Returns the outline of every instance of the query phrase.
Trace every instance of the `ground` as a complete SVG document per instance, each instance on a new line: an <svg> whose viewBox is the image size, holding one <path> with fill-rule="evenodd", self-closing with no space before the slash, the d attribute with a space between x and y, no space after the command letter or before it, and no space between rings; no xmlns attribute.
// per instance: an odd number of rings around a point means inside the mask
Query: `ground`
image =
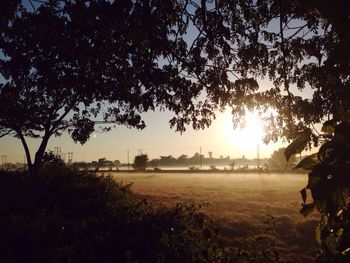
<svg viewBox="0 0 350 263"><path fill-rule="evenodd" d="M277 244L280 256L284 262L312 262L317 253L317 245L315 241L314 232L319 216L316 212L305 218L299 213L301 205L300 189L306 185L307 179L307 174L198 174L164 173L160 174L124 173L114 173L116 180L126 183L132 182L132 190L154 203L161 203L167 205L171 205L181 201L187 201L191 200L208 205L203 207L203 211L207 213L215 220L220 223L220 237L225 246L236 245L243 240L264 232L266 225L262 222L266 219L272 218L275 225Z"/></svg>

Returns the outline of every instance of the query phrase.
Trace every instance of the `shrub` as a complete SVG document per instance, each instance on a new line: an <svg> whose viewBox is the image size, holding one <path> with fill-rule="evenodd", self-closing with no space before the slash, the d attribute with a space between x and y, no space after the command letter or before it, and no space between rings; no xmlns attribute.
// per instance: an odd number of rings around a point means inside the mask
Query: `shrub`
<svg viewBox="0 0 350 263"><path fill-rule="evenodd" d="M63 166L55 166L45 165L40 174L33 180L24 172L0 172L0 252L1 262L181 262L226 261L227 257L215 240L215 229L210 219L198 211L198 206L192 203L181 203L170 209L152 206L145 200L131 192L128 185L122 185L109 176L100 176L90 173L76 171Z"/></svg>

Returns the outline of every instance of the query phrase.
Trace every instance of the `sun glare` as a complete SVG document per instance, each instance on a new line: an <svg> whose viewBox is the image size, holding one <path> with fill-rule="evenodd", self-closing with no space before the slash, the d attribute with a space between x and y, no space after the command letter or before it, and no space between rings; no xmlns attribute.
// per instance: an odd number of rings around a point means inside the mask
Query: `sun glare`
<svg viewBox="0 0 350 263"><path fill-rule="evenodd" d="M256 151L257 144L261 144L264 136L264 132L262 127L262 123L259 116L258 112L247 112L246 116L242 122L243 123L242 127L235 129L233 127L232 120L232 116L228 110L225 114L224 123L224 128L223 128L226 139L230 142L231 145L247 152Z"/></svg>

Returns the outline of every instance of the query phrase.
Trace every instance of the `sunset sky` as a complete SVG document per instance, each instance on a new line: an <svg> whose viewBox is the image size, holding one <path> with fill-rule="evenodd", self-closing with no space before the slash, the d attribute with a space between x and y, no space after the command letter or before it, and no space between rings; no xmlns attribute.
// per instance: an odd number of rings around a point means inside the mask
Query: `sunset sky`
<svg viewBox="0 0 350 263"><path fill-rule="evenodd" d="M54 150L54 147L62 147L62 153L73 152L73 161L88 161L95 160L102 157L112 160L118 159L122 162L127 162L127 149L130 153L130 161L132 161L139 149L148 154L150 158L157 158L161 155L172 155L176 157L182 154L186 154L192 156L195 152L199 152L202 146L202 154L208 157L208 152L212 151L214 157L225 156L229 155L232 158L238 158L244 155L248 158L255 158L256 154L257 144L259 141L255 135L254 131L257 127L258 123L253 121L251 127L248 123L247 130L233 130L231 123L231 117L229 111L223 113L217 112L217 118L210 127L204 130L196 131L189 127L182 135L169 127L168 120L172 117L172 113L166 112L151 112L144 115L147 126L144 130L129 129L123 126L119 126L111 131L106 133L94 133L88 142L82 146L73 142L69 135L65 134L61 137L53 137L49 143L48 150ZM18 139L7 136L0 139L0 155L7 155L7 161L12 162L23 162L24 156L24 152L21 144ZM266 145L260 142L261 157L269 157L274 150L282 146L281 143ZM35 148L38 146L39 141L29 139L33 156ZM254 119L254 115L250 117Z"/></svg>

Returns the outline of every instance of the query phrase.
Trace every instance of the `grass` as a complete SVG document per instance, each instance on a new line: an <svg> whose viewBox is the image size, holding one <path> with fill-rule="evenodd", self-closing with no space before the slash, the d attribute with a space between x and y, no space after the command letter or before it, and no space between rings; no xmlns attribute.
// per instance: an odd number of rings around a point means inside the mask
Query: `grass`
<svg viewBox="0 0 350 263"><path fill-rule="evenodd" d="M316 253L313 231L315 227L317 213L305 220L298 212L300 201L298 191L307 181L304 175L210 174L182 174L118 173L112 176L104 176L72 170L60 165L51 164L44 167L41 174L32 181L25 172L0 172L0 262L7 262L248 262L276 262L278 258L283 262L311 262Z"/></svg>
<svg viewBox="0 0 350 263"><path fill-rule="evenodd" d="M171 207L175 202L193 200L200 203L209 203L201 209L216 221L220 222L220 228L219 233L223 246L230 247L236 247L255 236L260 235L266 227L264 220L272 217L275 227L275 243L281 259L286 262L313 262L318 250L314 236L314 232L319 216L316 212L305 219L299 212L301 205L300 189L305 186L308 177L304 174L207 174L156 174L145 174L115 173L114 178L125 183L133 183L131 189L145 198L155 203L161 203Z"/></svg>

